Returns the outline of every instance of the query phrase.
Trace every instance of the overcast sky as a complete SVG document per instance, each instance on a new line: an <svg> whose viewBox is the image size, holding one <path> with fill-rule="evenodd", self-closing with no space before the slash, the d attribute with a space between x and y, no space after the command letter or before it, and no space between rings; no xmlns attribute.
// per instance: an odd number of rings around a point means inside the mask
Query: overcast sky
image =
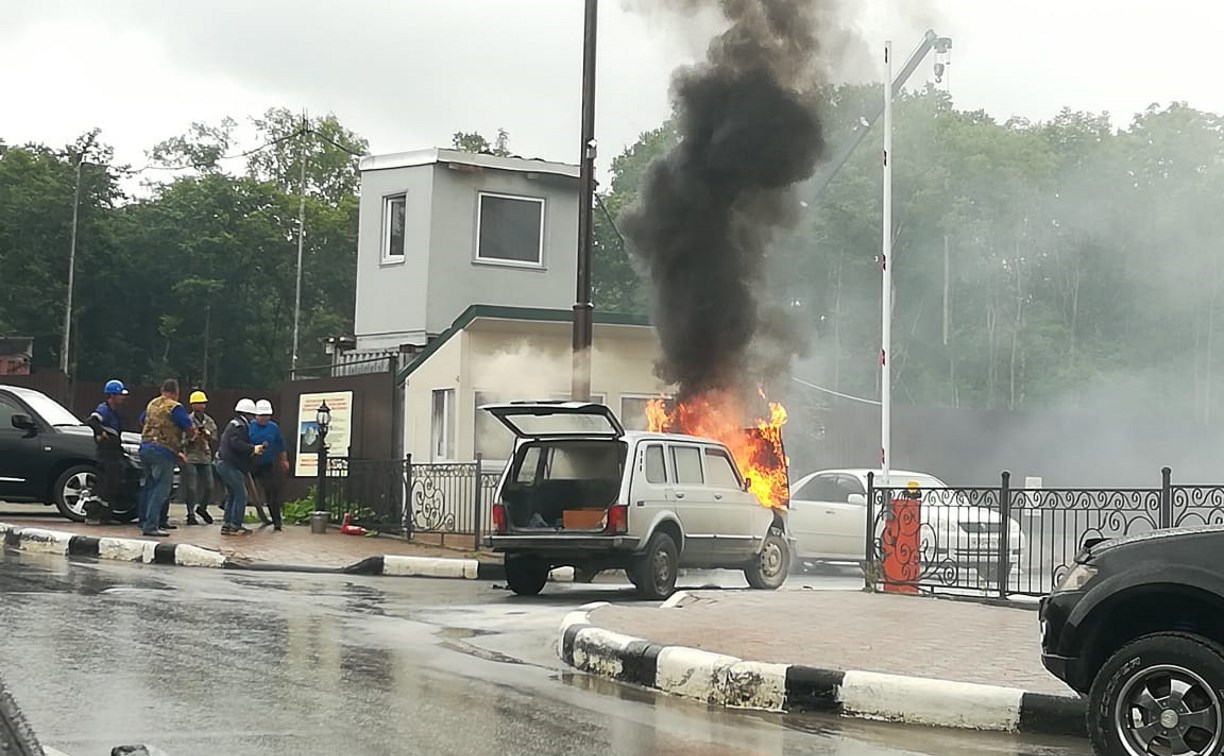
<svg viewBox="0 0 1224 756"><path fill-rule="evenodd" d="M194 120L213 121L228 114L241 121L274 105L332 113L369 140L373 152L392 152L446 145L455 130L510 131L512 148L521 155L576 161L579 124L582 0L349 0L340 4L304 0L0 0L0 70L5 72L0 112L0 137L13 144L32 140L60 146L95 125L121 161L143 166L145 150L161 139L181 133ZM1211 62L1224 22L1224 3L1192 0L1121 0L843 0L863 43L842 68L849 76L871 75L881 42L892 36L899 61L909 54L929 25L954 40L948 85L959 107L984 109L1001 120L1013 115L1044 120L1063 107L1112 113L1118 125L1153 102L1188 101L1196 107L1224 113L1224 89ZM602 0L600 19L598 128L603 166L642 131L655 127L668 115L668 72L699 56L713 27L708 21L669 22L667 13L640 14L626 8L626 0ZM931 76L929 61L912 82Z"/></svg>

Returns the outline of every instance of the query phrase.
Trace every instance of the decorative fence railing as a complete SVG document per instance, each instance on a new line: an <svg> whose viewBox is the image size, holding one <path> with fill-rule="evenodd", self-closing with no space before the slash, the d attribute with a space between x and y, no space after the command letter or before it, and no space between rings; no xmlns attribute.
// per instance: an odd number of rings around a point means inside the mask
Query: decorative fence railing
<svg viewBox="0 0 1224 756"><path fill-rule="evenodd" d="M1039 596L1050 592L1074 562L1075 557L1089 541L1131 535L1159 529L1196 525L1224 525L1224 485L1172 485L1170 469L1165 467L1160 488L1078 489L1062 488L1012 489L1009 473L1003 473L998 487L911 489L907 487L878 487L869 476L866 522L872 524L865 534L866 572L869 583L889 589L913 592L963 592Z"/></svg>
<svg viewBox="0 0 1224 756"><path fill-rule="evenodd" d="M488 470L480 458L473 462L417 464L410 459L372 460L341 457L327 459L327 479L323 493L324 505L334 522L339 522L345 514L351 514L355 523L375 530L410 536L414 533L431 533L443 535L470 535L477 541L492 529L491 502L501 471Z"/></svg>

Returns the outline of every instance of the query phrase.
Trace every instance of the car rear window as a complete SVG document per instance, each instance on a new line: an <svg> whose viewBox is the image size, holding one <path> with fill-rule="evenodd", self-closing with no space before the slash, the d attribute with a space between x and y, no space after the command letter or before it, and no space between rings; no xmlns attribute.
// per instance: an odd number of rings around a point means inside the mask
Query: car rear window
<svg viewBox="0 0 1224 756"><path fill-rule="evenodd" d="M697 447L681 446L672 446L673 463L675 468L677 483L682 484L699 485L704 483L701 461L701 451Z"/></svg>
<svg viewBox="0 0 1224 756"><path fill-rule="evenodd" d="M517 455L512 472L512 479L522 485L533 485L552 480L621 480L626 453L626 445L619 441L541 441L530 444Z"/></svg>

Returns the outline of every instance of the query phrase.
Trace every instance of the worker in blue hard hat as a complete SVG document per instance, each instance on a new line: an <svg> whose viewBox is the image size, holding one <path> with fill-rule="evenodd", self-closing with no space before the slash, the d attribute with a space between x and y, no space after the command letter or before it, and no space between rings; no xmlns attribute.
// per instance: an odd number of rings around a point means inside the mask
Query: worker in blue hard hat
<svg viewBox="0 0 1224 756"><path fill-rule="evenodd" d="M100 524L104 521L112 519L113 512L125 508L122 501L124 469L124 454L122 446L122 421L119 411L129 393L122 381L113 379L104 384L105 398L88 417L87 422L94 434L100 471L97 484L83 502L87 524Z"/></svg>

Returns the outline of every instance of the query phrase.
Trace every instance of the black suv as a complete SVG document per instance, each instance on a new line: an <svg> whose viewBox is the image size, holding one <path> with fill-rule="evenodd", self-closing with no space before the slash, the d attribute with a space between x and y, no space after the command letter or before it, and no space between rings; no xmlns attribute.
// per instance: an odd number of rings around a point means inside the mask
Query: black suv
<svg viewBox="0 0 1224 756"><path fill-rule="evenodd" d="M94 486L99 468L92 430L54 399L36 390L0 384L0 501L30 501L55 505L63 516L75 521L85 520L83 504ZM133 519L136 514L141 474L138 452L139 436L124 433L123 445L127 462L123 502L109 502L114 516L121 520Z"/></svg>
<svg viewBox="0 0 1224 756"><path fill-rule="evenodd" d="M1199 528L1165 530L1088 544L1052 595L1043 599L1041 607L1042 661L1047 669L1088 698L1087 727L1098 754L1130 756L1165 754L1176 756L1219 756L1224 753L1224 525Z"/></svg>

